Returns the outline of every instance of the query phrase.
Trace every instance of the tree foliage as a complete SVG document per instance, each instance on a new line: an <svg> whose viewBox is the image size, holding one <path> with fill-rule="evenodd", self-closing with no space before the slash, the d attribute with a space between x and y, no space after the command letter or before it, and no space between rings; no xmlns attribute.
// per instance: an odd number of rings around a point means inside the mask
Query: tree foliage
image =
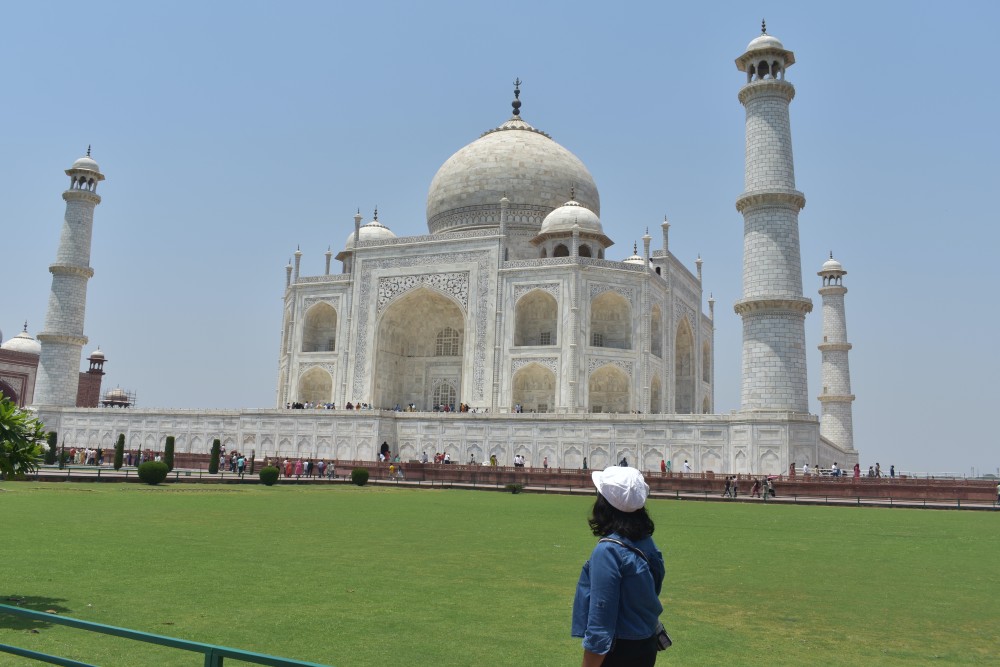
<svg viewBox="0 0 1000 667"><path fill-rule="evenodd" d="M46 433L41 423L31 413L21 409L10 399L2 398L0 402L0 474L5 478L18 478L37 470L39 462L44 453L46 442Z"/></svg>

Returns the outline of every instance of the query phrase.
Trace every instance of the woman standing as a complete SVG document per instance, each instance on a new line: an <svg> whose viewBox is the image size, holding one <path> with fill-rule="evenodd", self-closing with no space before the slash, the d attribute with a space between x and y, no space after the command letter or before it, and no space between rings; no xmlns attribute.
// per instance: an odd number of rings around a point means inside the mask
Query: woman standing
<svg viewBox="0 0 1000 667"><path fill-rule="evenodd" d="M589 522L593 534L601 538L583 567L577 587L573 609L572 636L583 638L583 667L604 666L648 667L655 664L657 652L656 634L662 606L658 598L665 572L663 557L651 537L655 525L643 506L650 490L640 472L633 468L613 466L601 471L592 472L592 477L598 493Z"/></svg>

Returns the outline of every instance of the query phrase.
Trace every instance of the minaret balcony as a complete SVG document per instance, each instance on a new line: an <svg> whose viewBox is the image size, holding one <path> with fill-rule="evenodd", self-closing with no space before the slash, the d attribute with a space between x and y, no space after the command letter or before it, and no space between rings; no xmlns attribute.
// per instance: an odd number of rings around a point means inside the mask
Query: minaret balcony
<svg viewBox="0 0 1000 667"><path fill-rule="evenodd" d="M736 201L736 208L741 214L758 207L784 206L798 211L804 208L806 202L804 194L796 190L775 189L757 190L743 193Z"/></svg>

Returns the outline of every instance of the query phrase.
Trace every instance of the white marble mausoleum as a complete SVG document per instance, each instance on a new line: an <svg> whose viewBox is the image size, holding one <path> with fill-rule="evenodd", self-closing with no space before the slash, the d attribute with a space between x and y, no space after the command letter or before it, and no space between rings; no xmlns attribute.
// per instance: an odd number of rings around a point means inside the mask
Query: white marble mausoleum
<svg viewBox="0 0 1000 667"><path fill-rule="evenodd" d="M796 58L777 39L763 31L735 62L747 78L738 95L746 110L746 183L735 205L744 218L744 296L734 305L744 324L741 409L714 414L714 302L703 291L701 259L689 268L671 253L666 220L655 239L647 232L623 251L602 221L599 190L586 166L572 153L523 118L517 81L511 116L453 154L431 179L426 205L427 235L397 236L376 211L369 222L356 214L353 233L327 253L322 275L302 275L300 250L286 268L275 407L262 410L214 411L77 409L59 398L76 394L58 378L73 381L65 360L82 346L82 305L89 276L89 233L63 233L59 256L73 258L75 265L55 264L53 292L72 290L74 330L60 331L59 297L51 307L42 344L38 409L48 427L73 444L110 447L122 432L129 448L161 449L165 436L174 435L178 451L206 452L215 437L231 448L262 456L373 459L384 440L406 460L441 450L457 461L484 461L494 454L506 465L519 453L538 466L545 456L553 467L601 467L624 458L647 469L658 469L661 458L678 470L686 459L695 471L777 473L791 465L851 465L858 457L853 445L842 266L823 264L824 327L824 415L837 423L821 430L820 418L808 413L804 321L813 304L803 293L797 219L806 197L795 189L789 110L795 91L784 75ZM75 170L66 225L92 220L100 169L79 163L94 174L81 195ZM371 409L347 412L346 404L364 404ZM294 403L325 407L290 410ZM86 242L86 250L61 245Z"/></svg>

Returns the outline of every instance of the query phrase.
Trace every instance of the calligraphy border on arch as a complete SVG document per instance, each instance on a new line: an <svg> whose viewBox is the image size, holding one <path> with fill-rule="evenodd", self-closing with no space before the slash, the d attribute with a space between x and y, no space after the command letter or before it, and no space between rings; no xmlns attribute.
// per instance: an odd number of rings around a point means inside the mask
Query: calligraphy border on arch
<svg viewBox="0 0 1000 667"><path fill-rule="evenodd" d="M380 277L378 283L376 314L381 314L390 303L398 297L418 287L426 286L439 292L455 297L466 311L468 310L468 299L469 271L457 272Z"/></svg>
<svg viewBox="0 0 1000 667"><path fill-rule="evenodd" d="M354 379L354 396L363 396L365 392L365 379L370 377L368 354L369 341L368 322L369 303L372 296L372 270L391 269L471 262L476 262L478 271L477 294L471 295L473 300L488 298L489 290L491 255L490 251L468 251L455 253L386 258L365 260L361 262L358 313L358 329L356 340ZM476 338L473 362L473 400L482 400L484 394L487 316L481 307L477 312L476 323Z"/></svg>

